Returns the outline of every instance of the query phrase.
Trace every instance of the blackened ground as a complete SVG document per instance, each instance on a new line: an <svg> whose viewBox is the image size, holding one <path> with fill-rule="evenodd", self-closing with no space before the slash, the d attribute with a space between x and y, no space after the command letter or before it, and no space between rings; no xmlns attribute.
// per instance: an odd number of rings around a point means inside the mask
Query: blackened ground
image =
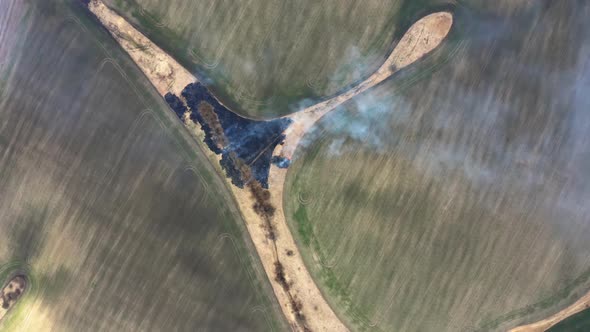
<svg viewBox="0 0 590 332"><path fill-rule="evenodd" d="M191 118L193 121L197 121L197 119L205 133L205 137L204 141L211 150L217 154L219 154L223 151L213 142L212 135L212 131L210 127L205 123L199 113L195 111L191 113ZM174 111L177 116L183 121L184 114L187 110L187 108L178 96L168 92L165 96L165 100Z"/></svg>
<svg viewBox="0 0 590 332"><path fill-rule="evenodd" d="M245 181L241 174L240 170L231 156L229 152L224 152L220 161L220 164L225 171L227 175L231 180L232 184L233 184L240 188L243 188L245 184Z"/></svg>
<svg viewBox="0 0 590 332"><path fill-rule="evenodd" d="M217 100L202 83L191 83L185 87L182 94L191 110L191 120L199 123L205 133L205 142L211 150L218 154L222 154L221 165L236 186L243 188L244 184L237 169L231 165L230 160L227 156L228 153L233 152L248 165L251 167L253 177L265 188L268 188L268 177L273 151L276 145L284 141L284 132L293 121L289 119L278 119L267 121L257 121L244 118L230 111ZM218 117L229 144L222 150L212 141L212 131L198 112L198 107L201 102L208 102L213 108ZM178 97L168 94L166 100L180 118L184 113L178 105L178 102L182 103Z"/></svg>
<svg viewBox="0 0 590 332"><path fill-rule="evenodd" d="M186 107L180 99L180 98L175 95L171 93L167 93L165 96L166 101L173 110L178 117L182 119L183 116L187 109Z"/></svg>

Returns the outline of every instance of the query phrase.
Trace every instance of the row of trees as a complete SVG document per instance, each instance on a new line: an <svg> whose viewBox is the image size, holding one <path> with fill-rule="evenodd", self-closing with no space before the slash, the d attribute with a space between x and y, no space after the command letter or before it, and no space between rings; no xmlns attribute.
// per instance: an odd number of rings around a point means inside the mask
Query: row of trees
<svg viewBox="0 0 590 332"><path fill-rule="evenodd" d="M225 151L221 162L234 184L240 187L245 185L248 189L254 201L253 206L254 212L262 218L267 238L273 241L276 257L274 264L275 270L275 281L279 283L289 298L291 309L297 321L302 327L305 332L310 331L303 313L301 301L291 294L291 286L286 278L284 268L278 257L276 242L276 231L272 222L276 209L271 201L271 195L270 191L264 188L261 184L253 175L251 167L233 151ZM211 130L212 141L216 144L219 149L223 150L229 143L220 121L211 104L205 101L200 102L197 110L205 123ZM235 172L239 177L239 181L235 182Z"/></svg>
<svg viewBox="0 0 590 332"><path fill-rule="evenodd" d="M198 111L202 117L204 122L211 128L211 133L213 141L219 149L223 150L229 143L229 141L225 135L223 128L216 113L215 112L212 105L205 101L202 101L198 107Z"/></svg>

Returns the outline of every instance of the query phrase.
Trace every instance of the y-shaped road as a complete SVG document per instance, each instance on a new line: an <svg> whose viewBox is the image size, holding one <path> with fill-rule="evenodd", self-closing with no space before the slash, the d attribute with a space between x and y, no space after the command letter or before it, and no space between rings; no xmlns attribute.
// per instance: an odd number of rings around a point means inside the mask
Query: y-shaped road
<svg viewBox="0 0 590 332"><path fill-rule="evenodd" d="M229 184L235 197L248 230L282 311L295 331L344 331L348 330L329 305L316 285L304 264L286 221L282 205L284 184L287 170L271 166L269 176L269 185L272 201L277 209L273 222L278 236L274 241L269 240L263 227L264 221L253 209L253 200L247 189L241 189ZM348 100L382 82L399 70L415 62L436 48L447 36L453 23L453 16L447 12L438 12L422 18L407 31L385 62L378 70L365 80L344 93L288 116L294 123L287 129L285 143L277 147L273 154L291 158L304 134L323 116ZM90 0L88 7L136 63L162 96L170 92L177 95L189 84L197 82L197 78L179 64L175 60L133 27L123 18L107 7L99 0ZM286 279L290 286L288 293L275 279L275 264L278 260L283 265ZM297 319L290 301L294 297L301 305L300 311L306 319L304 323ZM219 160L218 156L211 152L208 157Z"/></svg>

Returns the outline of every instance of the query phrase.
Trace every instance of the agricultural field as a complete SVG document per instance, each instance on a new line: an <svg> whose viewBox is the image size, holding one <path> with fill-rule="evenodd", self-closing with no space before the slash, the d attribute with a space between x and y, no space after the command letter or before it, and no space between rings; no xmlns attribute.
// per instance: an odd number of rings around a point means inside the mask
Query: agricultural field
<svg viewBox="0 0 590 332"><path fill-rule="evenodd" d="M568 318L568 319L564 320L547 331L549 332L584 332L590 330L590 308L583 311Z"/></svg>
<svg viewBox="0 0 590 332"><path fill-rule="evenodd" d="M288 114L319 99L332 95L367 77L380 66L392 49L393 42L416 17L417 13L453 2L441 0L427 7L414 0L369 0L360 2L355 0L314 0L292 1L266 0L227 0L205 1L181 0L162 1L158 0L108 0L104 2L133 22L152 40L204 80L209 83L217 96L234 111L252 117L269 117Z"/></svg>
<svg viewBox="0 0 590 332"><path fill-rule="evenodd" d="M27 284L23 295L0 322L1 331L137 331L141 330L274 331L286 329L283 317L228 190L197 145L135 65L78 1L0 0L0 198L0 278L2 286L19 275L26 275Z"/></svg>
<svg viewBox="0 0 590 332"><path fill-rule="evenodd" d="M304 261L333 308L353 330L380 331L502 331L549 316L577 300L590 289L590 151L590 21L590 4L582 1L554 2L550 1L522 2L492 8L481 1L463 1L455 7L455 27L446 45L433 56L327 115L298 149L285 186L284 203L289 225L300 247Z"/></svg>

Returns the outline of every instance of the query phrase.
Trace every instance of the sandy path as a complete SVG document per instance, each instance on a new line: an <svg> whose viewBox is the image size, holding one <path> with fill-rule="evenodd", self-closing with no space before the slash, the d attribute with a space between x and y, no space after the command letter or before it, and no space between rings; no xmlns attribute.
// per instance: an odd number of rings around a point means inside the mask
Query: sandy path
<svg viewBox="0 0 590 332"><path fill-rule="evenodd" d="M145 36L139 32L123 18L118 15L107 7L101 1L91 0L88 6L89 8L109 31L116 40L131 57L149 79L159 93L163 96L170 91L178 96L187 84L198 81L194 76L166 53Z"/></svg>
<svg viewBox="0 0 590 332"><path fill-rule="evenodd" d="M254 244L281 308L294 330L300 331L304 329L296 320L288 297L293 296L300 301L307 325L312 331L344 331L348 330L327 303L305 266L287 224L283 209L283 191L287 170L272 166L270 170L269 185L273 204L277 209L273 222L277 233L277 238L274 242L267 238L267 233L263 227L264 221L252 210L253 201L249 191L229 185L238 204L250 236ZM339 105L385 80L398 70L414 62L438 46L450 31L453 20L451 13L442 12L429 15L412 26L382 66L366 80L344 93L333 98L288 116L294 121L286 132L285 144L277 147L274 155L292 156L301 138L312 126L316 121ZM179 95L186 85L197 82L196 78L152 42L99 0L92 0L88 5L90 9L137 64L162 96L169 92ZM286 278L291 285L289 294L275 281L274 264L278 257L284 267ZM187 123L188 127L195 136L201 137L202 133L196 124ZM219 156L209 151L209 158L219 161Z"/></svg>
<svg viewBox="0 0 590 332"><path fill-rule="evenodd" d="M345 102L384 81L398 71L415 62L436 48L448 34L453 23L453 16L447 12L438 12L424 17L412 25L380 68L368 78L353 88L335 97L307 108L299 112L286 116L294 120L294 124L286 130L287 138L284 146L274 152L289 158L293 155L300 139L313 125L317 121L326 114Z"/></svg>
<svg viewBox="0 0 590 332"><path fill-rule="evenodd" d="M26 287L26 281L24 277L19 275L12 278L3 288L0 292L0 320L14 307L24 292Z"/></svg>
<svg viewBox="0 0 590 332"><path fill-rule="evenodd" d="M520 326L510 330L509 332L541 332L547 330L561 321L577 313L590 308L590 291L587 294L570 306L549 317L545 319L531 324Z"/></svg>
<svg viewBox="0 0 590 332"><path fill-rule="evenodd" d="M426 16L414 24L403 37L381 67L366 80L342 94L285 117L292 118L293 123L285 132L286 136L285 143L276 147L273 154L291 158L301 139L321 117L333 110L338 106L359 94L382 82L404 67L413 63L437 47L448 34L453 22L452 14L445 12L441 12ZM322 324L317 324L314 329L325 331L342 331L347 330L338 319L327 303L314 282L299 256L299 252L289 229L283 207L283 192L288 169L281 169L272 164L269 174L269 187L273 203L276 208L275 226L279 235L276 241L280 261L284 263L286 274L299 285L296 289L298 298L304 299L304 314L308 317L313 317L312 323L319 319ZM291 250L296 253L296 257L286 255L287 250Z"/></svg>

